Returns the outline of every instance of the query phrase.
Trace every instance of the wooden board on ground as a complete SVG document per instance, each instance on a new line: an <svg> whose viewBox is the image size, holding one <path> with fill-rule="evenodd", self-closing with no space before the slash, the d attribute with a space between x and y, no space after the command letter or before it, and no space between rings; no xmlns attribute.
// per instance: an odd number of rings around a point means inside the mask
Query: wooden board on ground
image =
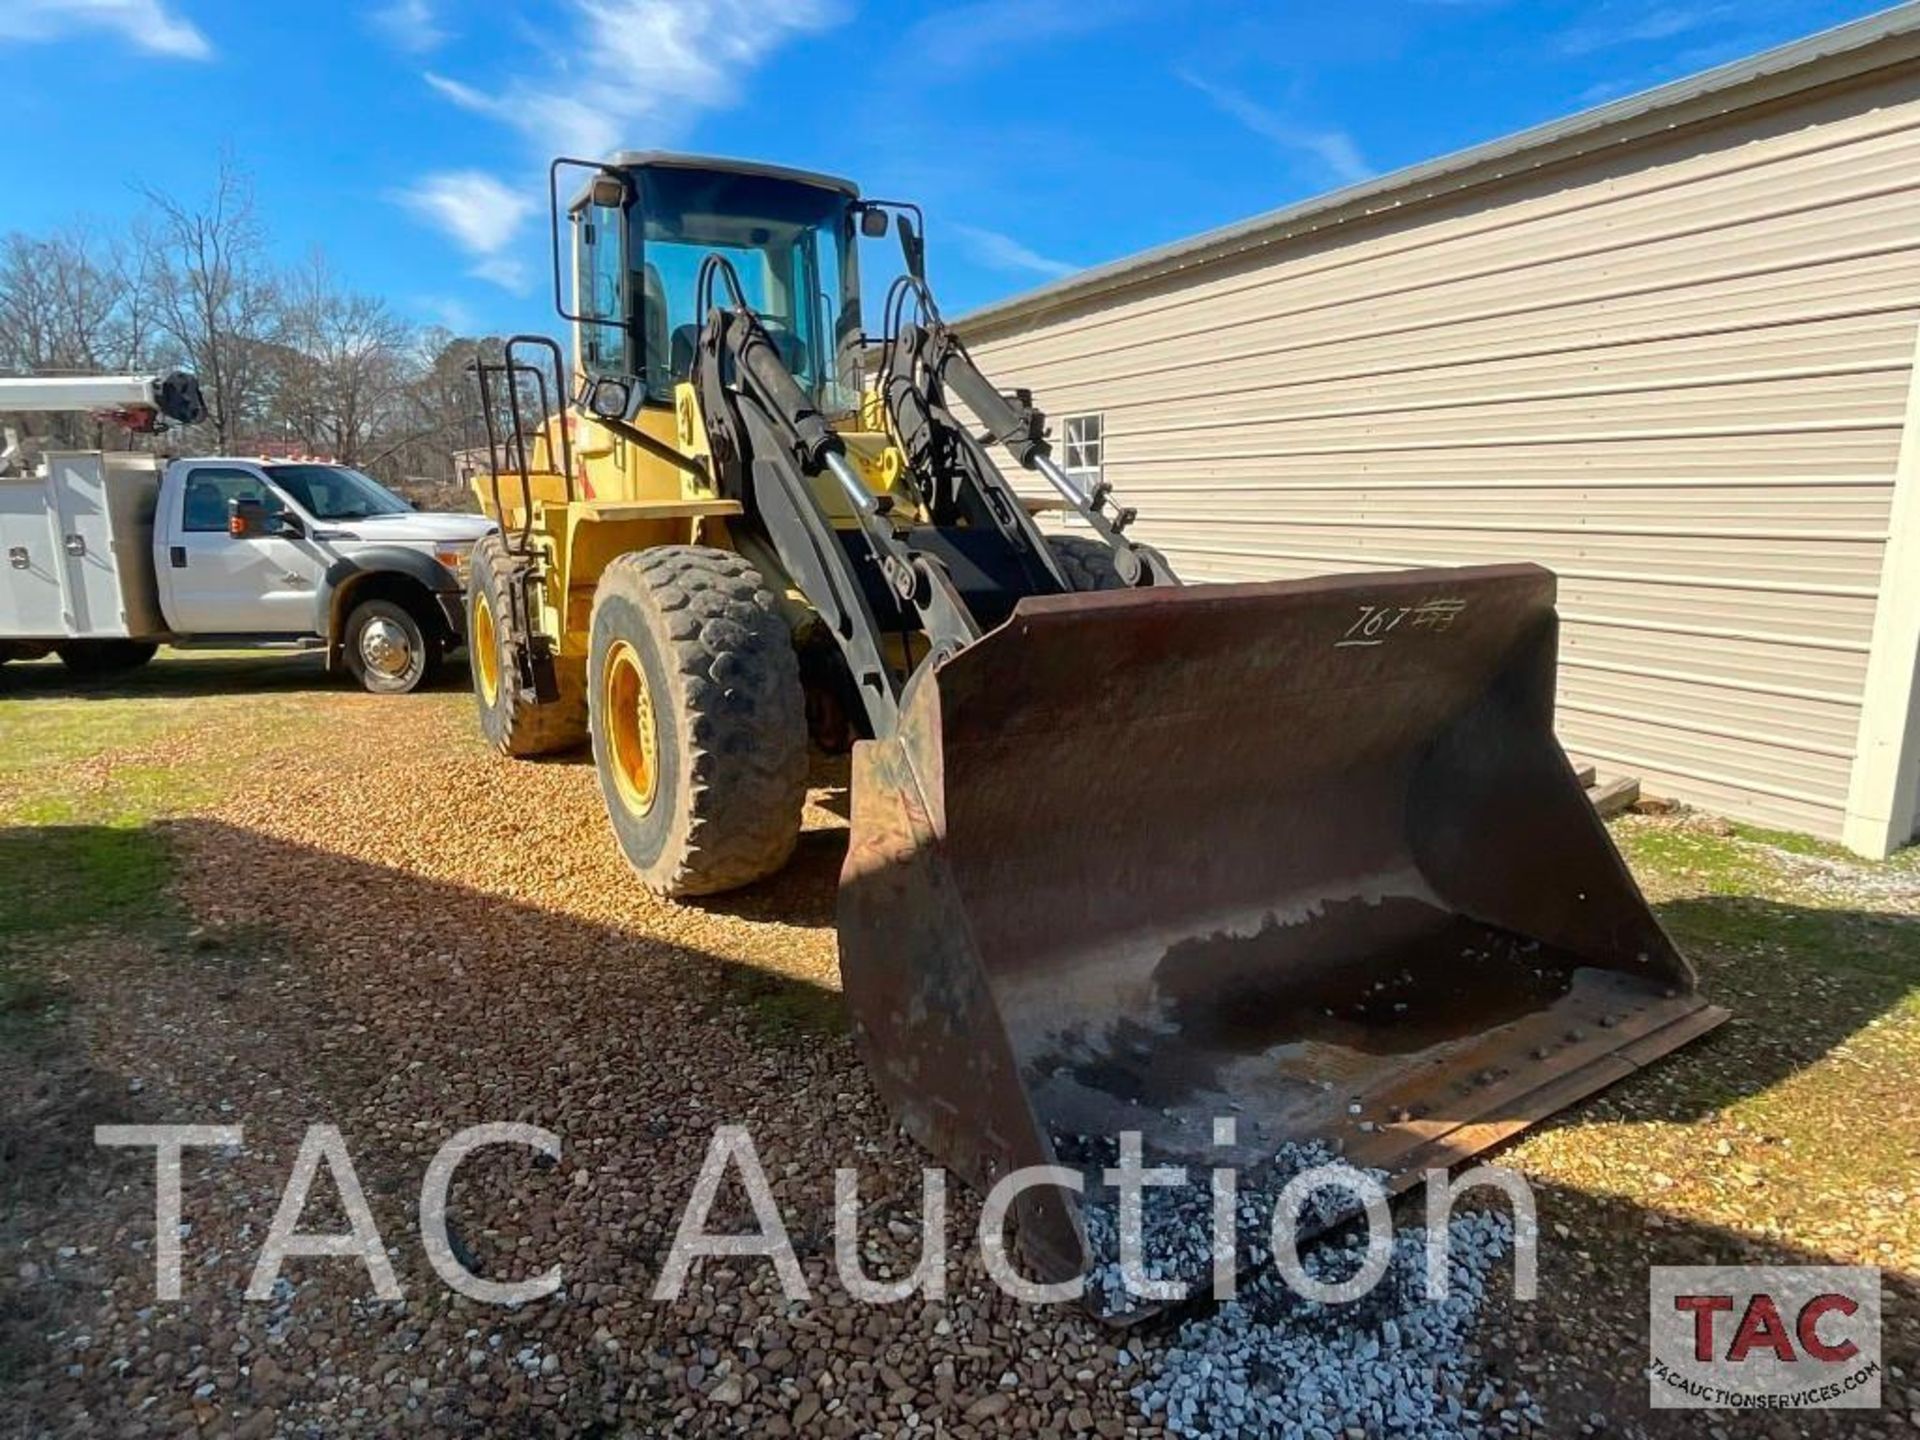
<svg viewBox="0 0 1920 1440"><path fill-rule="evenodd" d="M1603 820L1612 818L1632 807L1639 798L1640 783L1637 777L1618 777L1601 784L1596 784L1588 788L1587 794L1596 811Z"/></svg>

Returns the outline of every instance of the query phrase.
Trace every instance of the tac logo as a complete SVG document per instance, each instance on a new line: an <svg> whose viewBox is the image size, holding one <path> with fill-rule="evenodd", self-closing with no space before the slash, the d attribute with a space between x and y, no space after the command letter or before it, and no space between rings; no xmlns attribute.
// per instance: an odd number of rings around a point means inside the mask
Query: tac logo
<svg viewBox="0 0 1920 1440"><path fill-rule="evenodd" d="M1881 1402L1880 1325L1880 1271L1867 1267L1729 1266L1725 1267L1653 1267L1650 1273L1650 1404L1656 1408L1877 1408Z"/></svg>

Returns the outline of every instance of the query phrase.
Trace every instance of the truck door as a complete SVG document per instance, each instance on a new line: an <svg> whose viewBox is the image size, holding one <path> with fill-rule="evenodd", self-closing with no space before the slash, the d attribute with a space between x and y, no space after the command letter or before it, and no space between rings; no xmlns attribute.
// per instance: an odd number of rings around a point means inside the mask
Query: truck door
<svg viewBox="0 0 1920 1440"><path fill-rule="evenodd" d="M166 517L170 533L165 553L158 558L166 581L166 612L171 626L181 634L311 634L314 630L317 587L325 563L308 539L275 533L235 539L229 532L230 501L240 497L261 501L272 516L292 515L291 507L258 470L228 462L189 465L181 483L167 503L172 513Z"/></svg>

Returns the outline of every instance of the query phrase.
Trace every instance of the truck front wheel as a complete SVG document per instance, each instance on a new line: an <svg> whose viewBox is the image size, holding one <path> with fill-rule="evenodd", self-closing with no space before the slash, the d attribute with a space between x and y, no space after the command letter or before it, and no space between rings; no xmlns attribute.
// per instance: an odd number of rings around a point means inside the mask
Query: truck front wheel
<svg viewBox="0 0 1920 1440"><path fill-rule="evenodd" d="M348 669L368 692L376 694L405 694L414 691L434 676L441 658L441 643L408 608L390 599L372 599L359 604L349 615L344 634L344 658Z"/></svg>

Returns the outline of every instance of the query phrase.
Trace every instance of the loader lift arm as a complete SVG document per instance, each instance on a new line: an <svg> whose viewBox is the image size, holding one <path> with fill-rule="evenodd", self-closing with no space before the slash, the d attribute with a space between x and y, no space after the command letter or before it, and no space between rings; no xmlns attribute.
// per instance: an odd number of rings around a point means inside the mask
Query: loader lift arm
<svg viewBox="0 0 1920 1440"><path fill-rule="evenodd" d="M1052 571L1040 533L977 439L953 415L945 397L952 393L984 424L987 438L1000 444L1021 467L1042 477L1108 548L1119 576L1128 586L1180 584L1159 552L1128 540L1123 533L1137 516L1132 508L1107 509L1112 488L1102 480L1086 491L1053 461L1044 418L1027 391L1002 392L980 369L955 331L947 325L918 267L920 243L904 213L898 222L909 269L890 287L885 308L885 336L880 385L891 423L917 473L933 475L936 513L946 504L970 509L973 524L987 518L1013 543L1031 545ZM906 317L910 307L917 311L918 321ZM968 496L982 503L967 507Z"/></svg>
<svg viewBox="0 0 1920 1440"><path fill-rule="evenodd" d="M937 561L904 545L887 519L888 501L871 493L849 463L844 442L788 369L762 322L746 301L738 276L728 259L714 253L702 263L698 285L700 310L707 315L694 360L692 382L702 410L719 493L744 500L787 570L818 611L845 655L874 736L889 736L896 731L904 689L909 680L887 662L880 643L881 629L846 551L840 544L808 481L825 472L847 496L868 553L895 598L916 615L931 648L917 672L977 641L982 630Z"/></svg>

